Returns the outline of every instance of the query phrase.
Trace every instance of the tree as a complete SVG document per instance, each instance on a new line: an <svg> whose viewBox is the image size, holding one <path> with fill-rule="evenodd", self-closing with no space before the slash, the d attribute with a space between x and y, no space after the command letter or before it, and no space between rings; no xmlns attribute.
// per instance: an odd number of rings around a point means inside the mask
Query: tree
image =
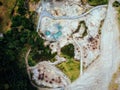
<svg viewBox="0 0 120 90"><path fill-rule="evenodd" d="M4 5L3 4L0 0L0 6Z"/></svg>
<svg viewBox="0 0 120 90"><path fill-rule="evenodd" d="M61 51L62 53L72 58L74 57L74 48L73 44L69 44L65 46L61 49Z"/></svg>
<svg viewBox="0 0 120 90"><path fill-rule="evenodd" d="M27 13L28 9L27 11L28 7L28 4L27 6L26 0L19 0L18 4L18 8L17 12L21 15L23 16Z"/></svg>
<svg viewBox="0 0 120 90"><path fill-rule="evenodd" d="M0 77L0 89L3 90L8 90L5 88L8 88L10 90L37 90L30 84L27 74L25 64L24 56L22 56L22 52L23 53L27 52L24 50L25 46L25 44L26 44L28 43L22 40L21 42L21 38L26 40L27 42L27 39L29 35L30 34L25 34L30 32L28 30L24 31L21 32L23 33L19 33L19 32L17 29L16 31L12 30L4 34L4 37L0 39L0 44L1 42L0 49L2 53L0 53L0 56L3 56L1 57L0 58L0 74L1 72Z"/></svg>
<svg viewBox="0 0 120 90"><path fill-rule="evenodd" d="M120 2L116 1L114 2L113 3L113 7L119 7L120 6Z"/></svg>
<svg viewBox="0 0 120 90"><path fill-rule="evenodd" d="M12 20L12 27L16 27L21 26L22 22L22 18L23 19L20 15L17 15L13 17Z"/></svg>

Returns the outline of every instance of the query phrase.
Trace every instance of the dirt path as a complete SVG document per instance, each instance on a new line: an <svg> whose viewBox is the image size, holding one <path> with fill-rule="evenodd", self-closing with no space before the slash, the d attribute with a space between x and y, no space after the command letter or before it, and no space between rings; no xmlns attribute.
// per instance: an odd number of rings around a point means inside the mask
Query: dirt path
<svg viewBox="0 0 120 90"><path fill-rule="evenodd" d="M25 59L26 69L30 82L34 87L38 88L39 87L34 84L33 83L31 79L30 70L30 68L33 68L29 66L28 61L28 57L31 50L31 48L29 48L25 56Z"/></svg>

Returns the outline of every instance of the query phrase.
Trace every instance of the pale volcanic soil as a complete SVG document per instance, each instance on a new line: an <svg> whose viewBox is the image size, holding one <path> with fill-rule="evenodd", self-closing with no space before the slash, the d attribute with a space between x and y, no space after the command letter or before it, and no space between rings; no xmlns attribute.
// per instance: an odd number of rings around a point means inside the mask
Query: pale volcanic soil
<svg viewBox="0 0 120 90"><path fill-rule="evenodd" d="M65 46L66 44L71 43L75 46L77 47L74 48L79 48L80 50L77 57L77 51L75 51L75 58L81 59L82 56L82 58L86 63L87 68L83 71L83 73L77 80L72 83L69 83L64 85L62 84L54 86L55 85L53 82L53 86L50 84L45 82L45 84L44 83L44 81L42 84L50 86L51 87L56 87L61 85L64 89L60 89L60 88L55 89L39 88L39 90L109 90L109 86L112 79L113 74L116 72L120 63L120 43L119 36L120 34L118 26L117 17L116 18L117 12L113 6L112 8L112 3L116 0L109 0L108 9L107 7L107 12L105 11L106 9L104 8L103 7L103 12L101 15L99 9L97 9L93 10L93 13L88 13L88 15L86 15L76 20L71 19L71 21L59 20L52 20L52 18L49 18L48 15L43 19L41 20L43 25L41 25L41 29L40 27L42 33L45 33L45 31L47 28L51 30L47 30L53 33L47 37L44 37L48 42L53 40L52 34L53 35L58 32L53 30L55 30L56 29L52 26L58 25L58 21L62 27L65 27L60 31L63 33L59 39L57 41L55 38L54 42L55 41L54 43L49 43L53 52L59 52L61 47ZM91 48L87 51L86 51L88 54L88 58L86 55L87 59L83 58L83 55L85 55L83 51L83 46L86 46L88 42L85 40L88 40L90 35L91 36L96 37L98 32L98 30L100 23L103 19L104 21L101 30L101 34L99 39L98 37L98 45L95 47L97 48L96 51L92 52ZM81 38L77 40L76 37L80 35L80 32L76 34L73 34L74 30L77 28L79 21L82 21L83 19L88 27L88 34L85 38L81 39ZM54 67L55 68L53 71L55 75L59 76L59 73L58 75L55 73L60 72L61 80L64 79L64 80L61 82L65 83L70 80L67 79L69 78L65 79L64 78L64 74L62 74L62 72L58 70ZM46 65L46 69L51 69L52 72L52 68L48 68ZM82 47L82 49L78 47L80 44ZM51 67L53 67L51 63L50 64L48 63ZM32 71L36 71L37 68L36 68ZM39 75L36 73L34 73L34 75ZM37 82L36 77L33 76ZM94 61L93 63L93 59L97 59ZM95 58L95 57L100 56L97 58ZM91 49L91 53L89 53L90 51ZM36 83L40 83L39 81ZM49 73L52 75L54 74ZM72 27L73 31L71 29ZM94 57L93 57L91 56L96 56ZM69 28L68 26L69 23ZM105 15L106 13L106 17ZM56 23L57 21L57 25ZM65 85L65 89L64 87Z"/></svg>
<svg viewBox="0 0 120 90"><path fill-rule="evenodd" d="M112 76L116 71L120 62L120 55L119 57L120 52L120 48L119 44L120 46L119 37L119 30L117 21L116 16L116 11L112 5L112 3L116 0L110 0L109 3L107 14L105 21L102 28L101 43L101 54L100 58L89 67L82 76L68 87L67 90L73 90L74 87L74 90L109 90L108 88L112 78Z"/></svg>

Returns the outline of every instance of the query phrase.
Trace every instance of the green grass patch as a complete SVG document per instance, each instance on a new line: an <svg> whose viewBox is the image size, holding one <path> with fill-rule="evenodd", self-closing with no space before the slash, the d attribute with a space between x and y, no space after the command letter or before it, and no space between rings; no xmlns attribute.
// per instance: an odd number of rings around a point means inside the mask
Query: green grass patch
<svg viewBox="0 0 120 90"><path fill-rule="evenodd" d="M78 78L80 73L80 62L78 61L76 61L72 58L71 58L68 56L62 54L61 56L65 57L67 61L57 65L57 66L62 72L63 70L63 74L64 73L70 78L71 82L72 82Z"/></svg>
<svg viewBox="0 0 120 90"><path fill-rule="evenodd" d="M108 0L88 0L88 2L91 6L95 6L100 5L108 4Z"/></svg>

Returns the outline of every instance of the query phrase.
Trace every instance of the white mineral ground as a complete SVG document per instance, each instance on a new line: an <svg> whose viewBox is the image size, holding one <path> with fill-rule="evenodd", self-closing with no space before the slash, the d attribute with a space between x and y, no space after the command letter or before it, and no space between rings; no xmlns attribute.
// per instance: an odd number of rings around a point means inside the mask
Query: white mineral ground
<svg viewBox="0 0 120 90"><path fill-rule="evenodd" d="M119 41L120 37L119 36L120 34L117 21L117 13L114 7L112 7L112 3L116 0L109 0L109 2L107 14L105 21L102 28L101 43L101 54L100 58L91 65L81 77L69 86L68 86L66 90L108 90L109 84L112 78L112 76L116 71L120 62L120 49L119 44L120 46L120 39Z"/></svg>
<svg viewBox="0 0 120 90"><path fill-rule="evenodd" d="M120 63L120 46L120 34L117 19L117 12L113 6L112 8L112 3L116 0L109 0L109 3L107 13L105 20L103 24L101 38L101 54L100 58L91 64L86 70L82 76L81 76L75 81L63 90L109 90L108 89L108 88L112 78L112 76L117 70L118 66ZM61 90L63 89L51 89L39 88L39 90Z"/></svg>

